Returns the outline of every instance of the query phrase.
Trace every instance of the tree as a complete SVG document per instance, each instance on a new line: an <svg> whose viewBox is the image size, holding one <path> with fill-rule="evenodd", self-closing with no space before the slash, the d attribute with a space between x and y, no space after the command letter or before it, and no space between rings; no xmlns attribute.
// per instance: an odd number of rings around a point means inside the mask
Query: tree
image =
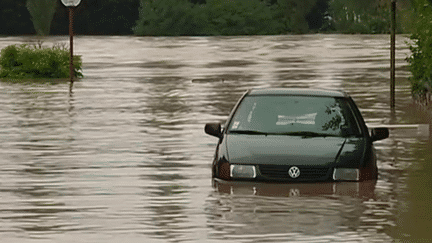
<svg viewBox="0 0 432 243"><path fill-rule="evenodd" d="M271 7L269 7L267 1L255 0L207 0L205 4L194 4L187 0L141 0L140 17L133 32L138 35L244 35L280 34L284 30L283 25L274 17Z"/></svg>
<svg viewBox="0 0 432 243"><path fill-rule="evenodd" d="M390 12L389 1L373 0L365 0L361 1L353 0L333 0L329 2L329 11L330 23L336 31L344 33L355 33L366 34L370 33L374 34L381 33L389 33L390 29Z"/></svg>
<svg viewBox="0 0 432 243"><path fill-rule="evenodd" d="M323 29L323 26L325 22L326 15L328 14L329 2L331 0L317 0L316 4L315 4L305 18L308 24L310 30L314 30L318 31Z"/></svg>
<svg viewBox="0 0 432 243"><path fill-rule="evenodd" d="M298 34L307 33L309 30L309 25L306 19L306 17L310 12L315 5L317 0L278 0L278 4L284 13L286 24L291 27L291 31Z"/></svg>
<svg viewBox="0 0 432 243"><path fill-rule="evenodd" d="M54 14L56 10L57 0L27 0L27 8L30 13L32 17L32 21L35 29L38 35L44 36L49 35L52 21Z"/></svg>
<svg viewBox="0 0 432 243"><path fill-rule="evenodd" d="M213 30L213 34L220 35L251 35L274 34L280 34L284 29L283 23L281 23L273 17L272 9L268 6L266 1L256 0L251 0L247 1L241 0L207 0L206 9L207 7L207 17Z"/></svg>
<svg viewBox="0 0 432 243"><path fill-rule="evenodd" d="M139 12L139 19L136 26L133 29L135 34L139 35L154 36L164 35L167 36L176 36L190 34L194 34L189 32L191 27L193 24L193 17L192 10L193 4L186 0L142 0Z"/></svg>
<svg viewBox="0 0 432 243"><path fill-rule="evenodd" d="M410 79L412 87L412 92L414 96L418 96L421 98L425 98L426 92L432 90L432 39L431 35L432 31L432 2L425 0L414 0L413 3L417 18L414 19L414 28L410 39L414 42L410 46L411 56L407 58L409 65L409 69L412 75Z"/></svg>

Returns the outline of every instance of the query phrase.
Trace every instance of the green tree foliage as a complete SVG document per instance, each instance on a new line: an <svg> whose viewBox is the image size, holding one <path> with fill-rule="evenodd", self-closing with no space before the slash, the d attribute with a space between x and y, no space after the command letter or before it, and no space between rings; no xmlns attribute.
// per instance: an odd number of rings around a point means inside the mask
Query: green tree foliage
<svg viewBox="0 0 432 243"><path fill-rule="evenodd" d="M207 17L210 23L212 30L212 34L221 35L250 35L273 34L278 34L284 32L284 25L276 20L273 16L271 9L264 1L256 0L250 0L246 1L242 0L207 0L206 11L207 9Z"/></svg>
<svg viewBox="0 0 432 243"><path fill-rule="evenodd" d="M284 15L283 20L285 26L290 27L292 32L300 34L303 33L307 33L309 30L309 25L306 19L307 15L308 15L315 5L317 0L278 0L278 7L282 10Z"/></svg>
<svg viewBox="0 0 432 243"><path fill-rule="evenodd" d="M164 35L168 36L175 35L235 35L268 34L277 34L284 32L284 26L275 19L270 7L266 3L259 0L207 0L205 4L195 5L186 0L141 0L140 17L134 29L134 33L138 35Z"/></svg>
<svg viewBox="0 0 432 243"><path fill-rule="evenodd" d="M97 0L82 0L79 6L75 9L74 26L74 32L78 35L128 35L132 34L143 35L227 35L305 33L324 31L343 33L389 33L389 0L242 0ZM27 0L0 0L0 34L11 35L34 34L30 14L26 7ZM58 35L67 35L69 18L67 9L59 0L55 0L57 7L51 25L51 34ZM413 28L410 24L415 16L411 14L410 2L415 0L397 0L398 6L398 32L408 31ZM158 16L155 12L165 13L164 17ZM40 3L47 0L28 0Z"/></svg>
<svg viewBox="0 0 432 243"><path fill-rule="evenodd" d="M24 79L29 78L65 78L69 77L69 56L70 54L68 49L58 45L51 48L47 48L27 45L11 45L2 49L0 53L0 78ZM74 68L76 77L82 77L82 62L80 56L74 56Z"/></svg>
<svg viewBox="0 0 432 243"><path fill-rule="evenodd" d="M49 35L50 31L51 24L54 14L56 10L57 0L27 0L27 7L32 17L32 21L35 29L38 35L44 36Z"/></svg>
<svg viewBox="0 0 432 243"><path fill-rule="evenodd" d="M417 18L416 16L413 28L413 32L411 36L412 44L410 45L411 55L407 60L409 64L409 68L412 75L410 79L412 86L412 91L414 96L424 97L428 89L431 90L432 86L432 5L431 1L423 0L414 0L414 6Z"/></svg>
<svg viewBox="0 0 432 243"><path fill-rule="evenodd" d="M195 26L192 10L193 5L189 2L185 0L160 0L156 1L150 0L142 0L139 15L140 17L134 30L135 34L142 35L148 35L152 36L167 35L177 36L180 35L193 34L198 31Z"/></svg>
<svg viewBox="0 0 432 243"><path fill-rule="evenodd" d="M389 1L367 0L358 1L354 0L334 0L329 2L329 24L333 30L344 33L359 33L363 34L370 33L389 33L390 29L390 12Z"/></svg>
<svg viewBox="0 0 432 243"><path fill-rule="evenodd" d="M308 24L310 30L316 31L323 30L325 29L323 29L325 22L326 17L328 13L329 3L330 0L317 0L316 3L309 12L306 16L306 20Z"/></svg>

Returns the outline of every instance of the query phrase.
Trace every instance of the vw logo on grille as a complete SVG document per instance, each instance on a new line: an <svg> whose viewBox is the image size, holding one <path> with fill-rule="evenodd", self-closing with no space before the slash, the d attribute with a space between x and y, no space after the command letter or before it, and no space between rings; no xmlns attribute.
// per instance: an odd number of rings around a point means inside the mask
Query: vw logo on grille
<svg viewBox="0 0 432 243"><path fill-rule="evenodd" d="M300 169L298 167L294 166L293 166L289 168L288 173L291 178L295 178L299 177L300 173Z"/></svg>

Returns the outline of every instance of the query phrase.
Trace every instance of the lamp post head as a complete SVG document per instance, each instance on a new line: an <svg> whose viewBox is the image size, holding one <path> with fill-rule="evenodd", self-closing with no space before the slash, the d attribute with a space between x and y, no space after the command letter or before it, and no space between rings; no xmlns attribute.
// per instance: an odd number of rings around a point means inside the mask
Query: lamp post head
<svg viewBox="0 0 432 243"><path fill-rule="evenodd" d="M81 1L82 0L61 0L62 3L67 7L74 7L78 6Z"/></svg>

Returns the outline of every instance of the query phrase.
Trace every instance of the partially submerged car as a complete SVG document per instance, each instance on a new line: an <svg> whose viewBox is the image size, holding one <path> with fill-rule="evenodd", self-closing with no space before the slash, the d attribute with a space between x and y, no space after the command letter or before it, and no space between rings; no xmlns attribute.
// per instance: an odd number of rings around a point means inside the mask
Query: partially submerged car
<svg viewBox="0 0 432 243"><path fill-rule="evenodd" d="M205 125L205 133L219 138L212 166L212 174L214 178L230 181L237 180L269 181L280 182L335 181L359 181L376 179L378 174L375 150L373 146L374 141L385 139L390 135L387 128L373 128L370 134L359 110L353 100L347 93L340 91L313 89L270 88L249 90L245 93L236 104L223 127L221 123L209 123Z"/></svg>

